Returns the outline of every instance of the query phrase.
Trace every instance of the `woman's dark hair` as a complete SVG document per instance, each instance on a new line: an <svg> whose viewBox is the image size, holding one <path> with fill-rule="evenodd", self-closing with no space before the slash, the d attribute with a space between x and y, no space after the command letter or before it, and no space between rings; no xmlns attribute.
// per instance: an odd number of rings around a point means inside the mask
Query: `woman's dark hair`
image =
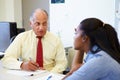
<svg viewBox="0 0 120 80"><path fill-rule="evenodd" d="M85 19L81 22L79 27L80 27L81 30L83 30L84 34L88 36L90 39L90 43L91 43L90 48L91 52L92 50L93 52L92 47L95 45L99 46L98 47L106 52L119 63L120 63L120 46L119 41L117 37L117 34L115 30L111 25L103 23L102 21L96 18L88 18L86 19ZM96 53L94 50L94 54Z"/></svg>

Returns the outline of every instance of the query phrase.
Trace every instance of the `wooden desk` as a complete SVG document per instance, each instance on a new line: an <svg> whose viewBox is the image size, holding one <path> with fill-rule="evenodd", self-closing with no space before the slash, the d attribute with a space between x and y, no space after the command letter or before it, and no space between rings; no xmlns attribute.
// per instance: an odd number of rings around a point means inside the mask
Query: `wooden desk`
<svg viewBox="0 0 120 80"><path fill-rule="evenodd" d="M8 70L2 67L1 61L0 61L0 80L43 80L43 79L40 78L42 78L49 75L49 74L51 74L50 72L48 72L47 71L42 73L42 74L38 74L33 76L30 76L30 75L29 76L27 75L26 76L14 75L14 74L10 74L10 73L8 73ZM59 77L63 77L64 75L61 74L57 74L57 76L59 76ZM55 73L51 73L56 75ZM44 80L46 80L44 79ZM60 80L60 79L59 80Z"/></svg>

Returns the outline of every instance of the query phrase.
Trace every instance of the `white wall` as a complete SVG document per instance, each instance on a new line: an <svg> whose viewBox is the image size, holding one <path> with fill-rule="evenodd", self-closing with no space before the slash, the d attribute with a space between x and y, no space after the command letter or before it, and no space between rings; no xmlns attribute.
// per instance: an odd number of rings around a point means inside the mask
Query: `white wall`
<svg viewBox="0 0 120 80"><path fill-rule="evenodd" d="M22 27L22 14L21 10L22 12L22 7L21 0L0 0L0 12L1 10L0 15L0 21L4 21L13 22L17 22L17 27Z"/></svg>
<svg viewBox="0 0 120 80"><path fill-rule="evenodd" d="M23 28L23 27L22 23L23 25L22 20L23 20L22 17L22 0L14 0L14 14L15 18L14 16L15 21L17 21L17 25L19 28Z"/></svg>
<svg viewBox="0 0 120 80"><path fill-rule="evenodd" d="M118 33L119 42L120 40L120 0L115 0L115 13L116 11L115 22L116 29Z"/></svg>
<svg viewBox="0 0 120 80"><path fill-rule="evenodd" d="M114 26L115 20L115 0L91 0L93 1L89 0L65 0L65 3L63 4L50 4L50 31L57 34L59 36L60 36L63 42L65 47L72 46L73 46L74 29L81 21L82 20L89 17L95 17L100 19L106 23L108 23Z"/></svg>
<svg viewBox="0 0 120 80"><path fill-rule="evenodd" d="M13 21L14 23L15 19L14 8L15 8L14 5L14 0L5 0L5 6L6 16L5 14L6 18L5 20L8 21Z"/></svg>

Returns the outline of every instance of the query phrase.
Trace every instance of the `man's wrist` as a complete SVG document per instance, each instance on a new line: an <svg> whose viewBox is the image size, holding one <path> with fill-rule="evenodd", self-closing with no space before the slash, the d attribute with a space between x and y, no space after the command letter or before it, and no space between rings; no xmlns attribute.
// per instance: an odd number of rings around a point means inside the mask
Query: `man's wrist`
<svg viewBox="0 0 120 80"><path fill-rule="evenodd" d="M23 63L25 62L22 62L20 66L21 69L23 69Z"/></svg>

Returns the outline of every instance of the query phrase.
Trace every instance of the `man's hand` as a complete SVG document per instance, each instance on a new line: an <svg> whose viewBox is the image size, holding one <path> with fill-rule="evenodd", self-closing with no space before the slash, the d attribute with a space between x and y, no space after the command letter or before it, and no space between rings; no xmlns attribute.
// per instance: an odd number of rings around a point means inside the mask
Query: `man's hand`
<svg viewBox="0 0 120 80"><path fill-rule="evenodd" d="M30 61L24 62L22 63L20 67L21 67L22 70L33 71L40 69L39 64L31 60Z"/></svg>

